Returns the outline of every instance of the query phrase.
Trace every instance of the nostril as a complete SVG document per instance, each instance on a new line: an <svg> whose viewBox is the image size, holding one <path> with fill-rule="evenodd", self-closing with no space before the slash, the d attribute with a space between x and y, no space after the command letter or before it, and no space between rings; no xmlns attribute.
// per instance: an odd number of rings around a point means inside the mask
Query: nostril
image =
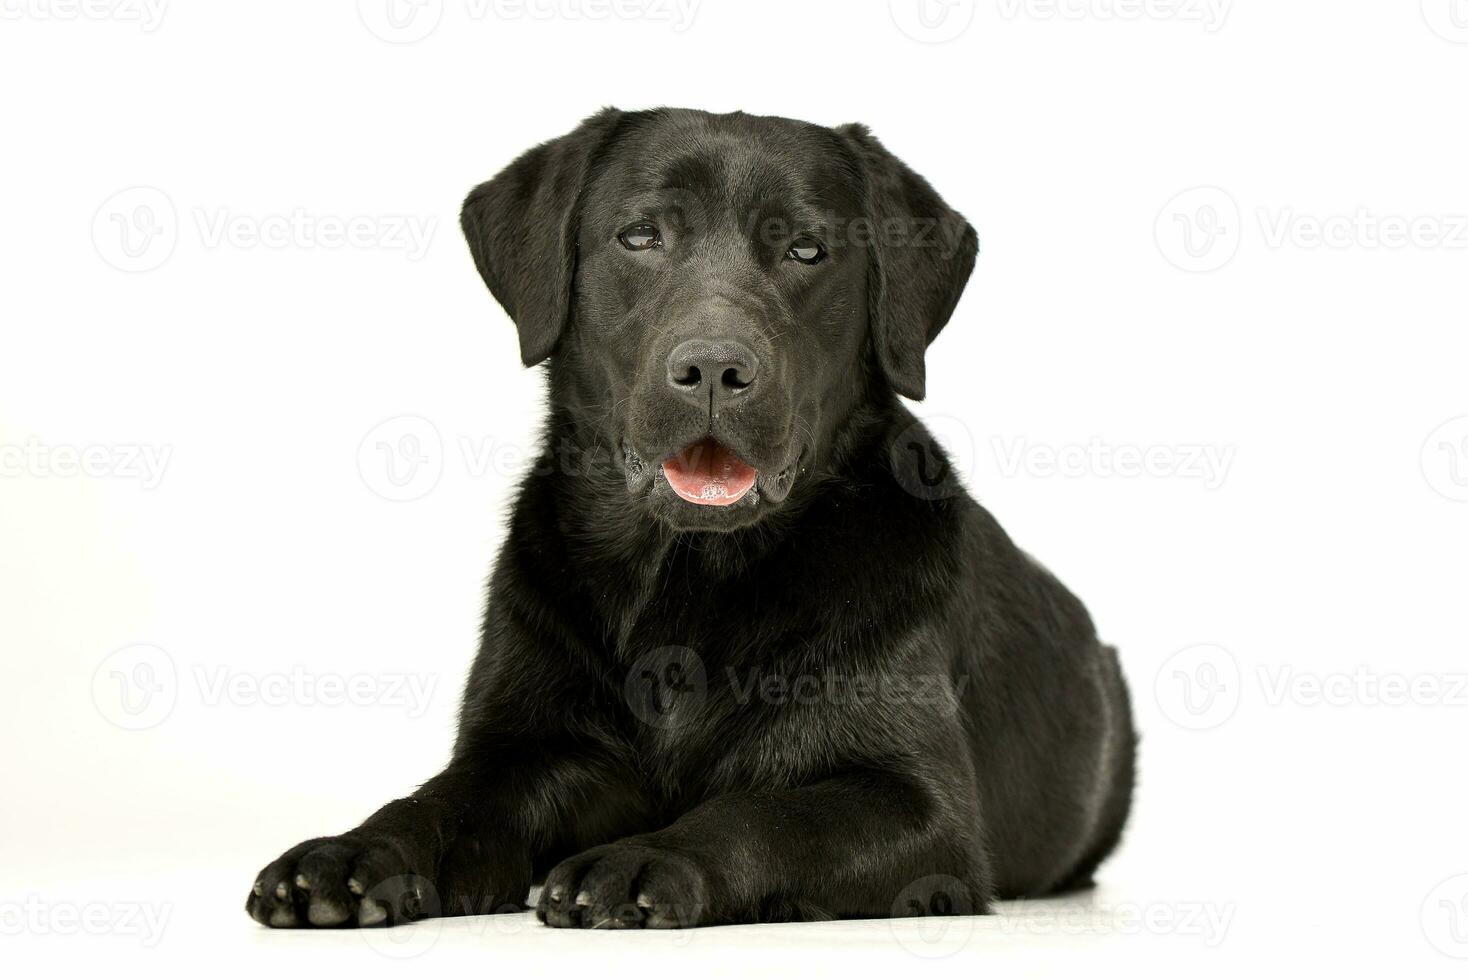
<svg viewBox="0 0 1468 980"><path fill-rule="evenodd" d="M694 338L678 344L669 354L667 362L667 383L685 398L705 399L726 397L743 393L753 385L758 371L758 360L746 345L731 339L712 339Z"/></svg>
<svg viewBox="0 0 1468 980"><path fill-rule="evenodd" d="M723 372L721 380L724 386L733 390L741 390L747 387L751 383L752 379L744 376L739 367L729 367Z"/></svg>

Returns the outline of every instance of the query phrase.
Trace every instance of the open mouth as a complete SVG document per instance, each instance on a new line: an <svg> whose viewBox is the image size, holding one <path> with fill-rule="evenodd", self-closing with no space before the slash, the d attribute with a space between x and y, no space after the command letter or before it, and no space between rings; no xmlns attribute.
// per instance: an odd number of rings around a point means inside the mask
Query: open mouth
<svg viewBox="0 0 1468 980"><path fill-rule="evenodd" d="M733 452L711 438L704 438L662 461L662 470L669 485L681 499L696 504L710 506L729 506L744 497L755 484L759 472Z"/></svg>

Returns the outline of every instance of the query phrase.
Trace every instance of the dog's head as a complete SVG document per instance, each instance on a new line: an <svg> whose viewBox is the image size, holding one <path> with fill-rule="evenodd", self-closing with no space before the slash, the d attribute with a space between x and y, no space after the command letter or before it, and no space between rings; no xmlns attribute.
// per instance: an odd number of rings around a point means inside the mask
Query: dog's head
<svg viewBox="0 0 1468 980"><path fill-rule="evenodd" d="M463 229L484 282L517 324L522 361L529 366L551 358L553 393L603 445L615 447L632 503L678 529L727 530L745 525L782 506L797 485L824 466L841 425L864 400L924 397L924 351L949 318L973 267L978 243L972 227L860 125L833 129L781 118L671 110L626 113L608 108L569 134L534 148L468 195L462 214Z"/></svg>

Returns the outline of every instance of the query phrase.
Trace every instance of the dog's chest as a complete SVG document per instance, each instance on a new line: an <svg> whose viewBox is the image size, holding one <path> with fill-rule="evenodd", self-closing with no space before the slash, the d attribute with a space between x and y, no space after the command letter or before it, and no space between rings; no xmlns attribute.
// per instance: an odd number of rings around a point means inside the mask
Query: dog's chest
<svg viewBox="0 0 1468 980"><path fill-rule="evenodd" d="M778 788L822 768L830 753L822 741L834 729L828 722L834 708L828 670L808 665L798 675L779 663L740 665L681 646L668 645L643 653L628 670L624 691L630 717L626 734L635 764L649 793L667 805L692 804L708 796L736 789Z"/></svg>
<svg viewBox="0 0 1468 980"><path fill-rule="evenodd" d="M722 581L717 589L705 588L690 555L680 555L677 561L645 581L628 582L616 606L616 640L607 652L618 663L622 689L611 693L623 706L623 733L633 764L651 796L675 807L724 791L781 787L826 769L835 751L826 743L840 728L841 693L837 688L849 640L827 622L797 615L788 600L767 590L768 573Z"/></svg>

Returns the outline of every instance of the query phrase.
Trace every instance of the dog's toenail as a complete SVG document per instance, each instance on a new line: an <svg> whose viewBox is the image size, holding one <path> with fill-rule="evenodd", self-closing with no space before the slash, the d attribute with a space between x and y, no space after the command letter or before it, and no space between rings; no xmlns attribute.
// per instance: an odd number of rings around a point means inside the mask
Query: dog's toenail
<svg viewBox="0 0 1468 980"><path fill-rule="evenodd" d="M550 890L548 898L552 902L558 903L562 900L563 894L563 889L559 886L555 886Z"/></svg>
<svg viewBox="0 0 1468 980"><path fill-rule="evenodd" d="M591 897L588 891L580 891L575 898L575 904L582 907L589 906L591 902Z"/></svg>
<svg viewBox="0 0 1468 980"><path fill-rule="evenodd" d="M356 896L362 896L365 892L365 890L359 881L354 878L349 878L347 885L349 891Z"/></svg>
<svg viewBox="0 0 1468 980"><path fill-rule="evenodd" d="M283 901L288 897L288 884L283 880L278 883L274 891L274 894L276 898Z"/></svg>
<svg viewBox="0 0 1468 980"><path fill-rule="evenodd" d="M305 890L310 890L310 885L309 880L302 874L295 875L294 883L296 887Z"/></svg>
<svg viewBox="0 0 1468 980"><path fill-rule="evenodd" d="M261 881L257 880L253 886L253 894L256 896L263 896L263 885Z"/></svg>
<svg viewBox="0 0 1468 980"><path fill-rule="evenodd" d="M645 909L653 907L653 901L645 894L639 894L636 901L637 906Z"/></svg>
<svg viewBox="0 0 1468 980"><path fill-rule="evenodd" d="M334 926L346 921L350 914L348 910L340 905L328 901L322 898L313 896L310 902L308 910L308 921L314 925L325 926Z"/></svg>
<svg viewBox="0 0 1468 980"><path fill-rule="evenodd" d="M384 906L369 898L363 898L358 913L358 924L364 926L371 926L381 924L386 921L388 915L387 910Z"/></svg>

